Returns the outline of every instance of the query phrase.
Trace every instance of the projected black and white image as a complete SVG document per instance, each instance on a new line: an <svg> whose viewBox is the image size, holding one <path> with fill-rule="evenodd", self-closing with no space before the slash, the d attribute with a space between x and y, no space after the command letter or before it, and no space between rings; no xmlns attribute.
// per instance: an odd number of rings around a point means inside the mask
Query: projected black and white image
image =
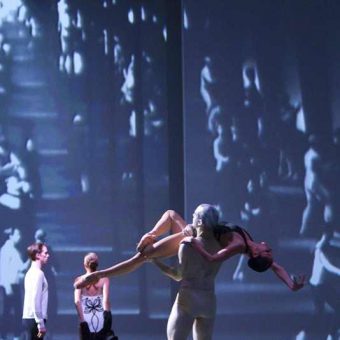
<svg viewBox="0 0 340 340"><path fill-rule="evenodd" d="M126 0L0 0L0 339L25 339L27 324L22 322L24 301L29 296L25 277L33 277L32 264L42 268L48 287L47 321L40 324L35 317L29 318L46 339L66 340L91 337L113 339L115 335L124 339L297 339L338 339L340 335L340 202L338 178L340 173L340 104L338 93L340 74L340 5L336 2L307 1ZM27 247L40 241L48 246L37 250L37 263L28 258ZM261 268L251 264L257 256L264 261ZM40 319L46 317L43 306Z"/></svg>
<svg viewBox="0 0 340 340"><path fill-rule="evenodd" d="M336 22L339 12L338 5L322 6L317 1L304 8L303 2L273 4L257 2L214 2L208 6L205 1L184 1L184 25L183 58L184 62L185 134L186 205L190 209L201 201L211 202L219 208L223 219L244 226L256 240L266 240L272 247L275 259L282 261L295 272L302 271L307 274L310 287L297 296L298 304L285 298L277 305L276 285L267 285L271 280L256 277L246 269L244 258L225 269L228 280L217 284L217 293L243 290L234 301L228 300L228 308L221 304L219 308L221 314L249 313L249 309L280 321L283 329L270 331L281 335L288 327L291 331L290 338L305 339L311 337L337 339L339 324L339 212L339 187L336 179L339 173L338 136L339 132L339 107L337 101L337 76L339 43L336 37L339 28ZM296 323L281 319L283 315L307 313L309 317ZM259 299L266 299L269 294L271 303L259 303Z"/></svg>

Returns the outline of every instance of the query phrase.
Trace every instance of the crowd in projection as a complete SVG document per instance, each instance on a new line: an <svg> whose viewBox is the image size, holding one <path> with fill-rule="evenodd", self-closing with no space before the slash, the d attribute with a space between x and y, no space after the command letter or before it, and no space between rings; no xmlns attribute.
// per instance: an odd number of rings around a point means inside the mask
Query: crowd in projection
<svg viewBox="0 0 340 340"><path fill-rule="evenodd" d="M326 305L330 305L333 312L330 334L336 334L340 319L338 282L340 277L339 256L339 206L340 188L337 179L340 173L339 141L340 128L335 128L332 137L308 132L298 122L298 114L303 113L302 103L293 103L287 93L278 93L279 113L278 117L268 111L265 98L260 89L261 79L254 61L246 61L240 75L243 79L243 100L237 113L232 111L223 98L223 81L220 77L224 65L217 65L213 57L205 56L200 75L200 93L206 119L206 130L212 137L211 151L214 157L216 173L224 179L231 175L236 184L233 188L233 198L238 199L237 208L241 222L253 232L278 221L269 218L273 207L270 197L274 198L272 186L279 183L283 187L304 187L306 204L300 216L301 223L294 236L302 238L313 236L320 237L314 248L315 253L310 282L312 288L316 319L305 327L298 335L299 339L322 324L316 318L326 314ZM244 280L244 259L242 256L234 274L235 279ZM278 241L272 228L272 242Z"/></svg>
<svg viewBox="0 0 340 340"><path fill-rule="evenodd" d="M64 80L75 92L69 97L71 93L64 93L71 103L63 109L72 114L75 133L74 143L76 144L74 152L78 160L80 176L83 191L89 190L89 176L86 163L91 162L91 157L77 156L87 154L93 141L86 140L86 135L93 135L98 132L93 122L99 118L95 115L101 115L103 121L107 123L103 130L107 135L108 142L111 147L109 158L115 153L114 163L121 163L116 164L118 175L123 181L133 180L136 174L136 161L134 156L141 133L145 144L151 143L151 147L157 150L157 141L161 138L166 116L164 107L165 75L159 72L164 67L165 59L159 52L163 49L166 40L164 25L159 14L154 14L150 8L142 6L137 10L123 2L109 1L94 2L90 5L86 3L63 0L58 2L57 10L58 16L58 36L60 49L58 63L59 70ZM135 36L146 34L146 38L141 49L136 45ZM95 101L89 104L88 91L85 85L87 81ZM155 161L152 165L157 168L159 164ZM137 30L140 23L141 31Z"/></svg>
<svg viewBox="0 0 340 340"><path fill-rule="evenodd" d="M70 160L65 177L69 177L77 183L69 194L84 195L99 190L94 187L93 172L99 177L95 155L97 139L104 137L108 140L108 154L115 155L115 169L109 169L121 182L135 181L137 169L134 156L137 138L142 139L155 151L159 146L160 131L164 127L165 113L163 100L165 76L158 72L165 60L154 53L166 42L165 29L159 15L153 14L149 8L134 8L127 3L112 1L98 1L91 4L80 1L59 0L38 4L34 1L10 1L1 3L0 48L0 90L1 112L0 151L0 207L2 216L0 225L1 269L0 284L1 306L0 337L13 336L18 339L22 330L23 277L29 268L29 262L24 262L27 246L33 242L48 242L46 232L36 224L37 204L47 196L42 183L47 178L41 178L40 165L41 160L34 138L34 121L12 116L13 111L7 105L15 90L14 86L21 86L20 80L14 79L12 70L21 58L34 58L47 65L53 78L48 85L61 118L61 124L65 124L66 145ZM50 257L47 264L42 262L49 287L49 318L53 320L57 314L58 307L56 281L59 270L50 245L48 251ZM137 32L136 23L141 19L145 30L154 34L152 40L147 42L141 51L130 37ZM162 162L153 157L155 173ZM26 86L38 86L39 80L34 80ZM18 139L11 133L17 127ZM139 99L136 93L137 88L142 94ZM137 76L137 67L144 71ZM84 337L91 336L86 329ZM48 333L53 337L52 326ZM100 329L96 327L90 333L96 332ZM41 61L42 53L46 58Z"/></svg>

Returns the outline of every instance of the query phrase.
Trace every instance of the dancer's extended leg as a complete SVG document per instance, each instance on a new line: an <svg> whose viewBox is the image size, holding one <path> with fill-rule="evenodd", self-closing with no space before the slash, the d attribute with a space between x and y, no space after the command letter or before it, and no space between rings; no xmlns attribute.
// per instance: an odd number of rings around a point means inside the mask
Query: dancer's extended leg
<svg viewBox="0 0 340 340"><path fill-rule="evenodd" d="M173 210L167 210L161 217L152 229L142 237L137 246L137 251L143 252L147 246L155 242L156 238L165 233L170 232L173 234L181 232L185 227L186 223L180 215Z"/></svg>
<svg viewBox="0 0 340 340"><path fill-rule="evenodd" d="M154 244L148 245L142 253L138 253L131 258L115 265L109 268L101 270L97 272L91 274L99 273L100 277L107 277L121 275L126 274L135 270L140 267L143 263L148 261L150 258L175 256L177 254L180 242L186 236L181 232L174 235L168 236L159 241Z"/></svg>
<svg viewBox="0 0 340 340"><path fill-rule="evenodd" d="M143 245L143 250L132 257L111 267L98 271L76 279L74 286L76 288L82 288L97 281L100 277L108 277L126 274L135 270L150 258L161 257L167 257L176 255L178 250L179 244L185 236L182 232L186 224L182 217L172 210L167 210L162 216L150 233L156 236L169 231L175 233L174 235L170 235L155 243L150 243L148 239ZM139 244L143 243L143 238L142 239Z"/></svg>

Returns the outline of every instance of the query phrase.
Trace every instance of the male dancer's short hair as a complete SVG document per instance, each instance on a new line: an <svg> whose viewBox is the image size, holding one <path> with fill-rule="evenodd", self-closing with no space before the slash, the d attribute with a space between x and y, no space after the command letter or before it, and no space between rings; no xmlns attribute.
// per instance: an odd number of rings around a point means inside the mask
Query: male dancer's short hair
<svg viewBox="0 0 340 340"><path fill-rule="evenodd" d="M45 244L41 242L38 242L31 245L27 248L27 251L29 258L33 261L37 260L36 259L36 255L41 253L43 248L45 245Z"/></svg>

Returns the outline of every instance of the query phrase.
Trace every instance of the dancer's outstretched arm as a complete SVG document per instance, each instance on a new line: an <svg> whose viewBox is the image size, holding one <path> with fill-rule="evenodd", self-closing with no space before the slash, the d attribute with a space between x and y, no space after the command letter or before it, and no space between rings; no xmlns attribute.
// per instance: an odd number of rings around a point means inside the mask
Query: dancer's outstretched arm
<svg viewBox="0 0 340 340"><path fill-rule="evenodd" d="M271 266L271 268L278 278L284 282L292 291L296 291L304 287L305 281L305 275L300 275L296 277L295 276L291 277L285 269L285 268L275 262L273 262Z"/></svg>
<svg viewBox="0 0 340 340"><path fill-rule="evenodd" d="M119 263L111 267L98 271L82 276L76 279L74 283L74 287L78 289L85 287L96 282L103 277L108 277L121 275L126 274L135 270L151 258L160 257L170 257L176 255L178 251L179 245L185 236L182 232L176 233L178 234L168 236L153 244L149 245L144 249L143 253L136 253L133 257L129 259Z"/></svg>
<svg viewBox="0 0 340 340"><path fill-rule="evenodd" d="M185 236L189 236L192 231L191 227L186 228L186 224L182 217L179 214L172 210L167 210L161 217L151 231L144 235L137 246L139 252L131 258L108 268L79 277L74 283L74 288L81 288L94 283L102 277L108 277L126 274L135 270L141 266L146 261L151 258L160 257L168 257L176 255L178 250L179 244ZM155 243L155 241L158 236L169 231L175 234L164 238Z"/></svg>
<svg viewBox="0 0 340 340"><path fill-rule="evenodd" d="M195 239L191 238L187 238L185 242L192 245L205 259L211 262L219 261L223 261L233 256L238 254L242 254L244 247L238 243L230 245L222 249L218 252L214 254L208 253ZM271 268L278 278L286 284L292 291L296 291L304 287L305 281L305 275L300 275L296 277L292 278L287 272L284 267L273 261Z"/></svg>
<svg viewBox="0 0 340 340"><path fill-rule="evenodd" d="M145 261L145 257L140 253L138 253L129 259L121 262L111 267L80 276L74 282L74 288L77 289L83 288L89 285L94 284L101 278L106 277L122 275L130 272L135 270L142 265Z"/></svg>
<svg viewBox="0 0 340 340"><path fill-rule="evenodd" d="M188 237L182 242L192 245L207 261L212 262L217 262L224 261L235 255L240 254L242 254L244 250L244 243L242 242L236 242L231 244L214 254L211 254L203 248L201 244L194 238L190 237Z"/></svg>

